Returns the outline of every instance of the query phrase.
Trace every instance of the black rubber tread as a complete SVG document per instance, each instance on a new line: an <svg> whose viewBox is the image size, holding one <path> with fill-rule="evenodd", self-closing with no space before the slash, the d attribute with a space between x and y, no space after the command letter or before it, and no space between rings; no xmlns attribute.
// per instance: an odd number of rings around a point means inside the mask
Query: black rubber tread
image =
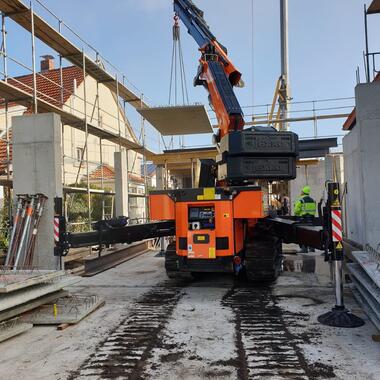
<svg viewBox="0 0 380 380"><path fill-rule="evenodd" d="M166 250L165 253L165 266L166 272L168 277L172 279L177 278L178 270L177 258L176 249L176 244L177 243L173 242L168 245Z"/></svg>
<svg viewBox="0 0 380 380"><path fill-rule="evenodd" d="M254 237L246 243L245 258L245 268L247 280L251 282L272 282L277 279L281 272L283 255L282 257L282 241L275 236L266 234L267 235L258 236Z"/></svg>
<svg viewBox="0 0 380 380"><path fill-rule="evenodd" d="M165 267L168 278L173 279L184 279L189 280L193 279L192 274L189 272L179 271L178 266L178 258L176 252L176 244L177 243L173 242L168 245L166 250L165 253Z"/></svg>

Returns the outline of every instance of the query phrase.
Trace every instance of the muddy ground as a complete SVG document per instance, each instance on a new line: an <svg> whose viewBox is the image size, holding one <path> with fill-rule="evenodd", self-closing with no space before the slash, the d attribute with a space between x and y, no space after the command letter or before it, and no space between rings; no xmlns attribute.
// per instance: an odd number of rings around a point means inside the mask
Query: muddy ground
<svg viewBox="0 0 380 380"><path fill-rule="evenodd" d="M77 379L89 380L128 379L338 379L380 379L380 345L372 340L372 335L377 333L347 290L345 296L347 307L366 320L366 325L357 329L338 329L319 325L317 316L329 310L334 303L329 270L319 253L304 255L287 255L284 266L285 271L273 286L254 286L236 281L231 275L206 275L192 282L169 280L165 276L162 258L156 257L154 253L148 253L91 278L86 278L72 291L99 295L106 300L106 305L75 326L59 332L53 327L35 327L30 331L0 345L0 379L40 380Z"/></svg>

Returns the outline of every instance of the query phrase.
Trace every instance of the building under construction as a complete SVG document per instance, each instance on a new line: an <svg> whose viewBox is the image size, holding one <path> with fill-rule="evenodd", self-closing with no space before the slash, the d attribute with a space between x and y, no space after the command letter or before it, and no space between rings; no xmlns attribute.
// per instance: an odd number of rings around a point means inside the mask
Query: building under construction
<svg viewBox="0 0 380 380"><path fill-rule="evenodd" d="M364 6L347 5L347 11L360 15L364 33L364 71L356 67L355 95L300 100L290 80L298 75L288 60L292 50L289 22L296 13L291 0L273 0L273 15L279 28L279 67L272 97L264 104L241 105L239 91L247 74L240 71L243 66L221 38L226 28L238 29L236 20L228 27L222 21L224 1L218 10L194 0L174 0L156 9L151 5L122 5L138 17L140 10L173 16L173 24L168 26L172 38L160 41L171 50L168 105L158 106L131 82L139 81L123 73L111 59L101 54L105 47L95 48L43 0L0 0L1 26L0 71L0 184L2 191L0 222L0 378L19 379L352 379L380 379L380 204L377 196L380 134L380 80L373 34L380 11L380 0ZM256 56L255 1L235 5L241 15L251 13L252 64ZM195 72L194 93L206 94L209 104L191 103L189 73ZM188 40L195 43L201 58L194 62L187 59ZM326 133L326 123L335 123L341 130ZM107 3L108 12L119 12L117 4ZM157 86L162 89L168 82L157 76ZM93 4L95 12L104 13L100 3ZM55 5L63 13L68 4ZM167 25L167 20L156 19L157 24ZM151 99L162 99L161 94L152 94ZM146 69L140 58L142 78Z"/></svg>

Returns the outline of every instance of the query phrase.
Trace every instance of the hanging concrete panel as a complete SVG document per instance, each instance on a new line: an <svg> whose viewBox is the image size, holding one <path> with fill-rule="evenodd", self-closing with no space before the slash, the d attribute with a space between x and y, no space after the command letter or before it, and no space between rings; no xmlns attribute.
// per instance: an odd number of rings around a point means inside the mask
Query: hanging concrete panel
<svg viewBox="0 0 380 380"><path fill-rule="evenodd" d="M368 14L373 14L380 13L380 0L373 0L367 11Z"/></svg>
<svg viewBox="0 0 380 380"><path fill-rule="evenodd" d="M212 126L204 105L191 105L189 106L175 106L138 109L138 112L164 136L198 134L209 133L213 133Z"/></svg>

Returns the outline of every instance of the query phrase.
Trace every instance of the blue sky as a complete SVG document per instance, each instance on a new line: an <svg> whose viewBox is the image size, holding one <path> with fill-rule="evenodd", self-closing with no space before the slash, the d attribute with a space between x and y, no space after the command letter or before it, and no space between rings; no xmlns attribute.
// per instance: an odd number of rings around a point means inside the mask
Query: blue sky
<svg viewBox="0 0 380 380"><path fill-rule="evenodd" d="M102 0L43 0L49 8L123 71L127 76L145 95L151 104L164 105L168 103L172 38L172 5L170 0L110 0L106 3ZM363 78L362 52L364 48L363 0L289 0L289 35L291 91L294 101L347 97L354 97L355 75L356 66L360 65ZM280 72L279 0L240 0L233 2L229 0L197 0L197 5L204 10L206 19L217 38L228 48L230 56L243 75L247 87L235 90L242 106L248 106L271 103L275 84ZM207 103L207 94L202 87L192 88L192 80L196 71L199 54L195 43L182 26L182 40L185 66L188 82L190 101ZM22 57L28 62L29 54L26 44L20 42L22 33L17 26L10 25L9 52ZM317 124L319 135L333 135L341 133L342 119ZM380 32L379 16L370 16L371 50L380 51L379 42L373 37ZM313 135L313 124L306 122L292 125L293 130L304 137ZM208 136L186 137L186 145L204 145L211 141ZM139 119L132 109L127 111L136 131L139 127ZM153 147L157 145L158 135L149 129L149 144ZM47 47L38 45L38 54L44 54ZM248 120L253 110L244 107ZM338 105L351 105L354 101L348 100ZM37 4L36 11L47 17ZM299 108L310 109L312 104L307 104ZM336 112L347 112L347 108Z"/></svg>

